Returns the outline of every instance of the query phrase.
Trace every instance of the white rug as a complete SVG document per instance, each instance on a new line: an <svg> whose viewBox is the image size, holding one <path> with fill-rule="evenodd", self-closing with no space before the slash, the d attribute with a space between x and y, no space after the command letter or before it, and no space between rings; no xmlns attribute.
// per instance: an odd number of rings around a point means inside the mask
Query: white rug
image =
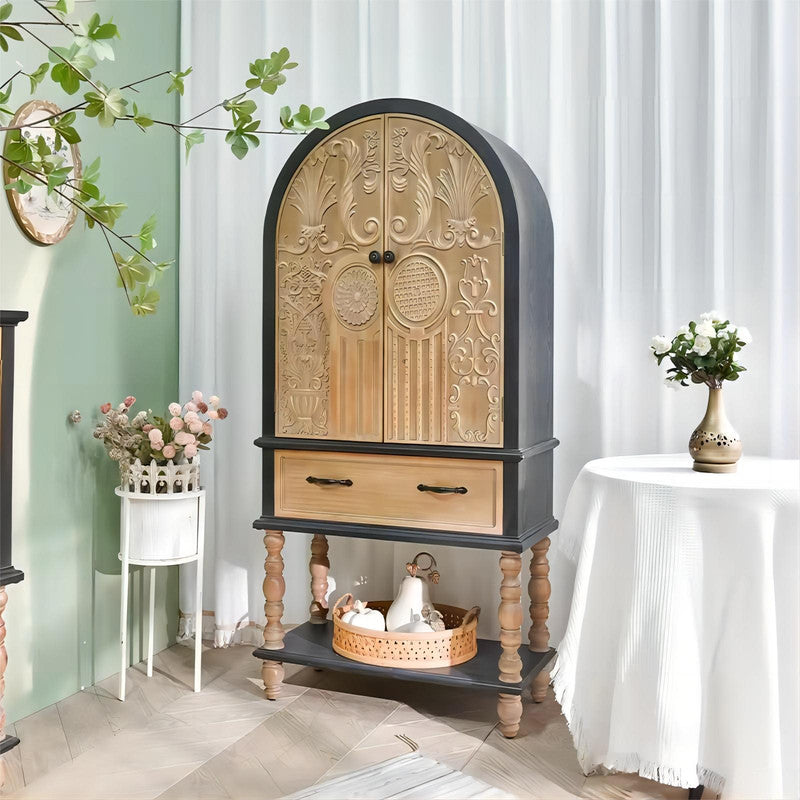
<svg viewBox="0 0 800 800"><path fill-rule="evenodd" d="M333 779L288 796L285 800L386 800L398 798L412 798L464 800L468 798L490 798L494 800L513 800L514 796L417 753L410 753Z"/></svg>

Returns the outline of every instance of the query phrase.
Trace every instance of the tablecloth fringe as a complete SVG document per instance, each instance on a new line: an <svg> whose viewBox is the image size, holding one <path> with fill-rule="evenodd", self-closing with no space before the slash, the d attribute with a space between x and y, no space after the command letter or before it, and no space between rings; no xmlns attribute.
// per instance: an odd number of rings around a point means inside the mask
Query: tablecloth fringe
<svg viewBox="0 0 800 800"><path fill-rule="evenodd" d="M577 714L572 698L572 692L564 666L559 658L551 675L555 697L561 708L576 747L578 760L584 774L615 772L637 773L642 777L664 784L688 789L700 784L712 792L720 794L724 786L726 779L713 771L699 765L690 770L642 760L637 753L615 754L607 754L608 763L592 764L584 734L582 719Z"/></svg>

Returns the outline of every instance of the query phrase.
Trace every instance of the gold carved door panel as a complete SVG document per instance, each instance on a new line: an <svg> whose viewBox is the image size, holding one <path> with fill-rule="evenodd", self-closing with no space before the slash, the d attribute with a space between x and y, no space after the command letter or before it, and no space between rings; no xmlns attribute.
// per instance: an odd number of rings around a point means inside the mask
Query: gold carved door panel
<svg viewBox="0 0 800 800"><path fill-rule="evenodd" d="M335 131L306 157L291 181L279 213L276 240L276 432L277 436L381 441L383 437L383 265L369 263L369 251L383 249L384 191L384 118L380 114Z"/></svg>
<svg viewBox="0 0 800 800"><path fill-rule="evenodd" d="M395 260L386 266L384 356L385 367L384 434L385 441L502 446L503 326L503 228L500 201L492 179L476 153L459 136L429 120L408 116L386 115L386 248L395 252Z"/></svg>

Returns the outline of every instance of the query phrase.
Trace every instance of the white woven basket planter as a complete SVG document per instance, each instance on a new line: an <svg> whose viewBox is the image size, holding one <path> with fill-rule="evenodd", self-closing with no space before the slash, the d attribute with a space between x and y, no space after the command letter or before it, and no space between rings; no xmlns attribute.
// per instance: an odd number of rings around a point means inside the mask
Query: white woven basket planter
<svg viewBox="0 0 800 800"><path fill-rule="evenodd" d="M198 632L195 638L194 691L199 692L201 687L202 615L202 588L204 536L205 492L199 486L199 461L196 456L191 463L176 464L171 461L161 467L153 461L148 465L142 465L138 459L123 472L121 484L114 492L121 498L120 555L122 570L120 616L120 648L119 699L125 701L126 675L129 662L127 642L128 620L129 568L132 563L149 568L149 629L147 667L147 677L152 675L154 637L153 630L155 595L155 568L197 561L195 627Z"/></svg>
<svg viewBox="0 0 800 800"><path fill-rule="evenodd" d="M142 465L138 458L123 475L122 485L116 492L132 501L127 506L128 512L129 557L135 561L157 561L188 558L197 553L199 477L199 460L196 456L191 463L158 465L154 460L148 465Z"/></svg>

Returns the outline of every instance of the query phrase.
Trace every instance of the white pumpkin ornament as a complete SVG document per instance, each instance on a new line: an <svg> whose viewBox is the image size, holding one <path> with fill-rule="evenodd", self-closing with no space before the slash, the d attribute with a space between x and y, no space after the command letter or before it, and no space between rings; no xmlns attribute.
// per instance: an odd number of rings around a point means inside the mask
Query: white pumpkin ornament
<svg viewBox="0 0 800 800"><path fill-rule="evenodd" d="M420 615L414 614L412 621L398 627L394 632L407 633L431 633L435 631L428 623L424 621Z"/></svg>
<svg viewBox="0 0 800 800"><path fill-rule="evenodd" d="M366 603L356 599L352 610L346 612L341 616L341 621L350 625L376 631L382 631L386 630L386 624L382 613L376 609L369 609Z"/></svg>

